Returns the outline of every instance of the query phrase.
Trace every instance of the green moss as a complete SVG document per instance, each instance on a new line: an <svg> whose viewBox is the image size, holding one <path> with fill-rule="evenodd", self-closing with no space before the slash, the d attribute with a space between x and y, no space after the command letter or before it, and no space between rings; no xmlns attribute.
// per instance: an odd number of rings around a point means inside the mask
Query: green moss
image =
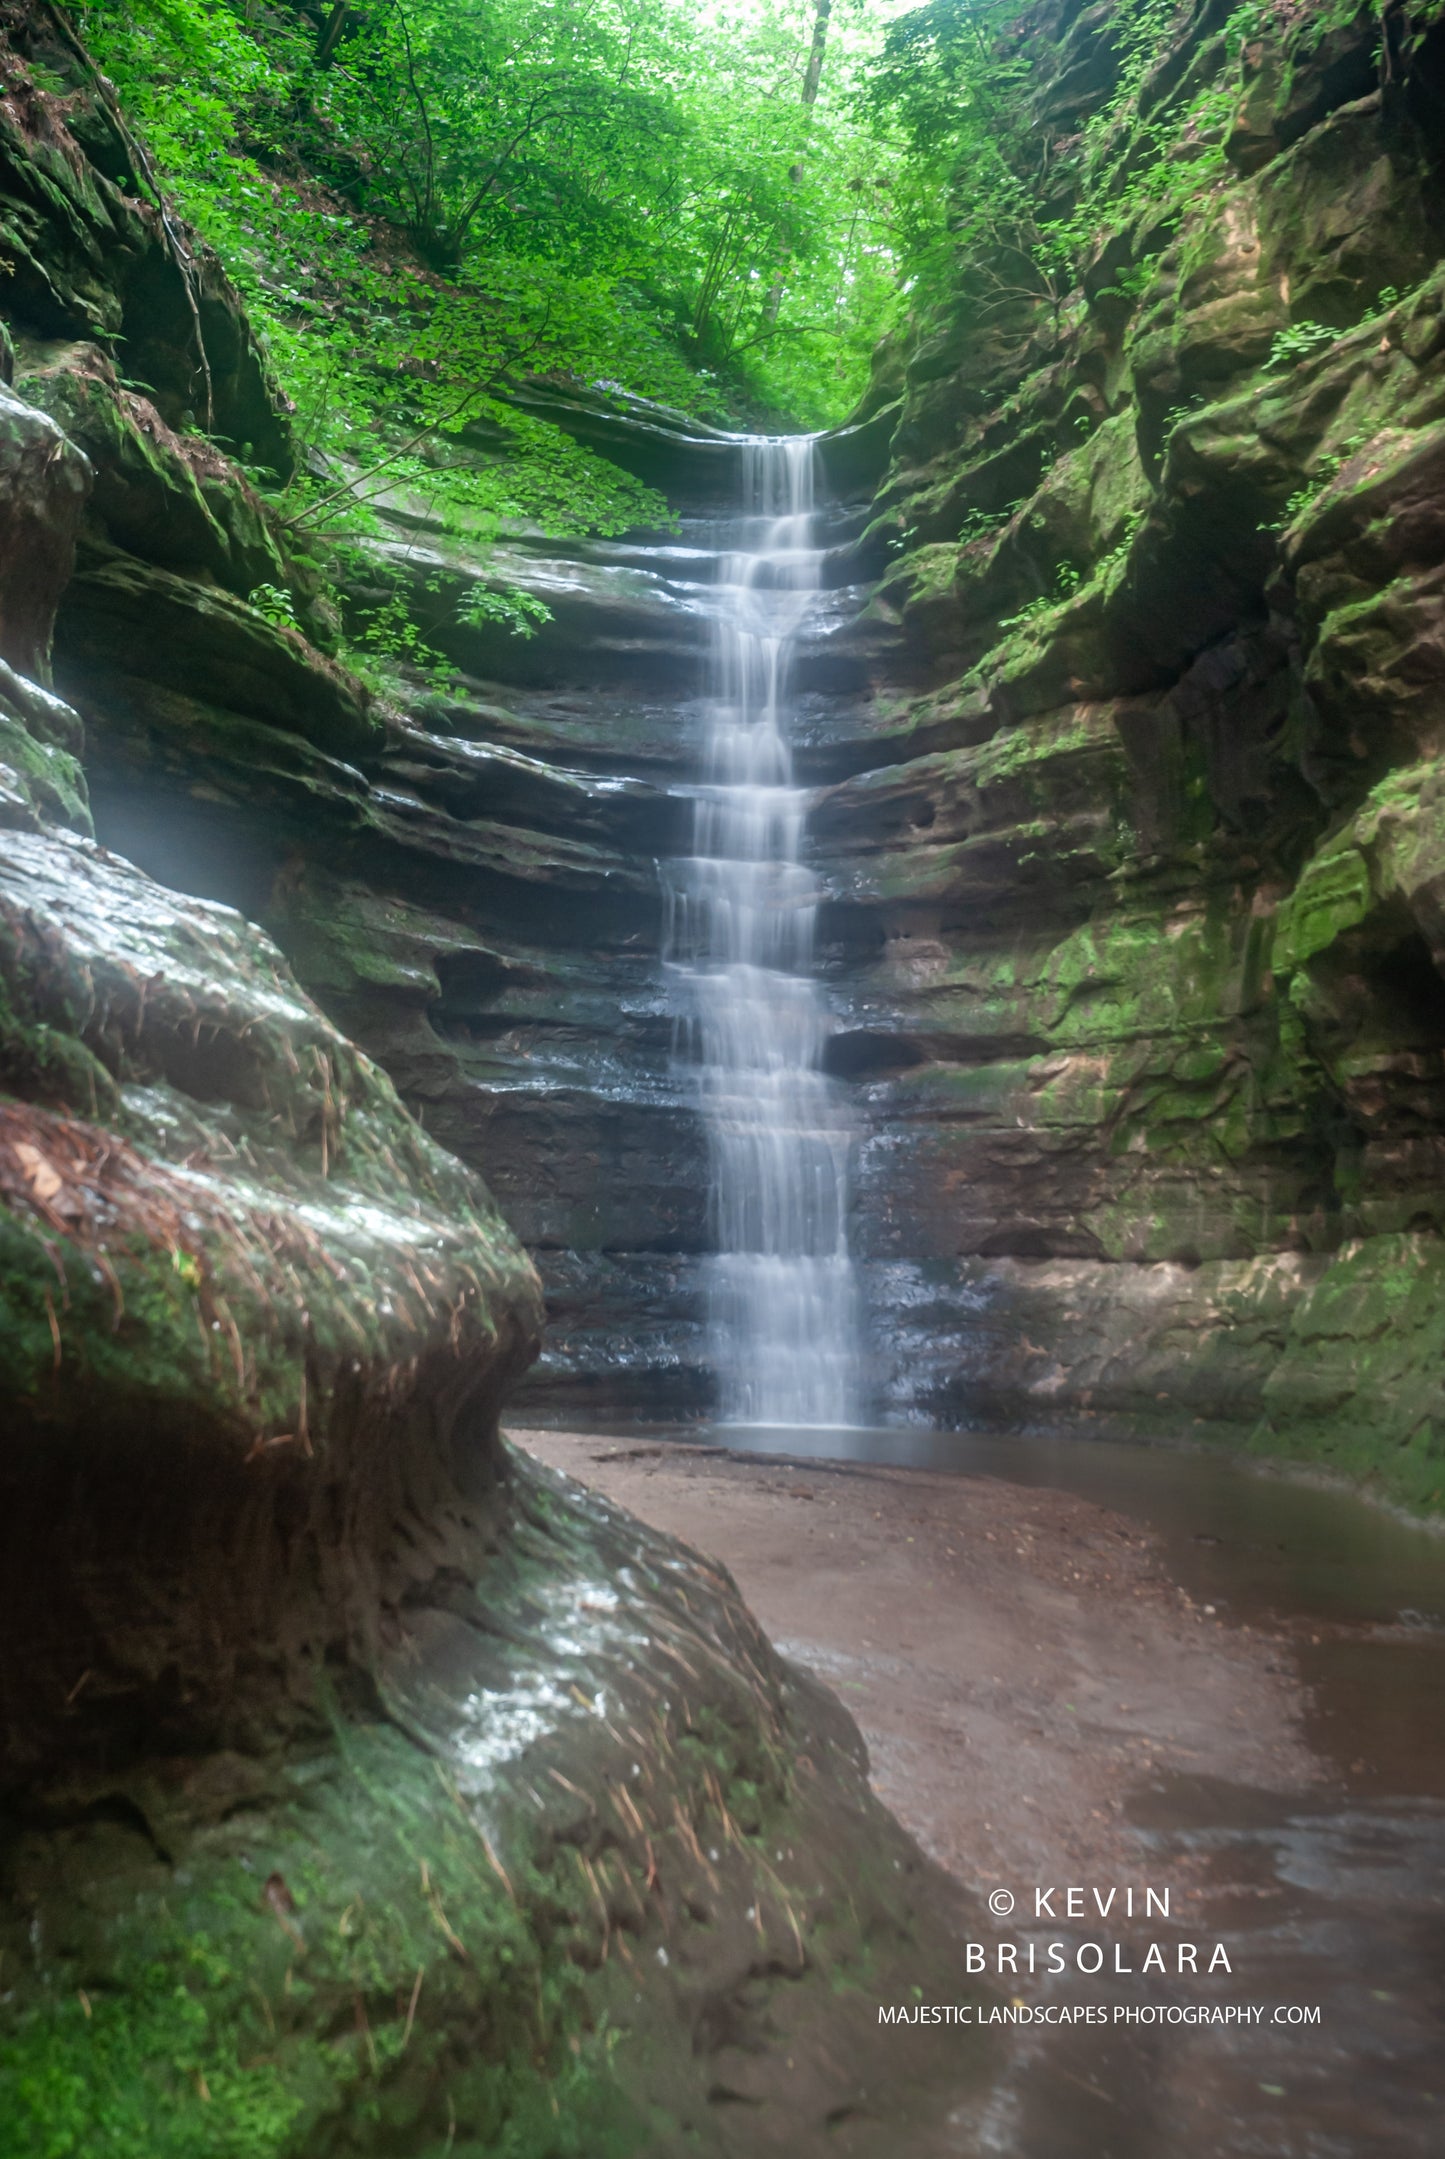
<svg viewBox="0 0 1445 2159"><path fill-rule="evenodd" d="M1117 753L1117 738L1110 727L1100 727L1097 716L1083 707L1068 709L1062 724L1051 718L1051 723L1041 727L1009 729L1000 733L976 755L979 788L1019 779L1036 791L1040 806L1046 806L1051 795L1057 796L1059 781L1051 781L1049 769L1054 761L1092 752Z"/></svg>
<svg viewBox="0 0 1445 2159"><path fill-rule="evenodd" d="M337 1755L295 1767L281 1810L204 1833L164 1885L111 1896L123 1908L100 1949L43 1955L35 1972L12 1986L0 2059L0 2153L34 2159L308 2159L334 2151L485 2152L495 2159L603 2159L635 2149L640 2126L609 2075L609 2031L590 2027L581 1968L568 1957L559 1920L580 1893L563 1857L540 1869L514 1860L504 1887L476 1822L438 1777L437 1766L396 1732L374 1726L350 1733Z"/></svg>
<svg viewBox="0 0 1445 2159"><path fill-rule="evenodd" d="M1430 1235L1397 1234L1367 1238L1345 1248L1292 1314L1281 1356L1265 1387L1265 1414L1250 1440L1251 1451L1327 1466L1413 1508L1445 1512L1445 1417L1440 1408L1445 1375L1445 1241Z"/></svg>
<svg viewBox="0 0 1445 2159"><path fill-rule="evenodd" d="M0 801L7 793L28 807L38 819L65 826L91 836L93 832L86 781L79 760L63 747L38 741L29 729L0 705Z"/></svg>

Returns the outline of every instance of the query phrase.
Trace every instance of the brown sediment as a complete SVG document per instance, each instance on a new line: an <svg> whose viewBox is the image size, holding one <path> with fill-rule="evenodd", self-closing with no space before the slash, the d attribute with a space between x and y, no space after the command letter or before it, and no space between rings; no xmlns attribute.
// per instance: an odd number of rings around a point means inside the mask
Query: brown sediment
<svg viewBox="0 0 1445 2159"><path fill-rule="evenodd" d="M1282 1639L1262 1624L1226 1623L1174 1579L1159 1539L1136 1522L1067 1492L896 1469L758 1463L691 1448L534 1431L514 1435L532 1452L726 1564L774 1644L840 1693L868 1742L874 1788L929 1853L969 1886L1141 1878L1142 1838L1129 1822L1129 1794L1159 1777L1200 1775L1283 1792L1311 1785L1321 1771L1301 1732L1306 1699Z"/></svg>

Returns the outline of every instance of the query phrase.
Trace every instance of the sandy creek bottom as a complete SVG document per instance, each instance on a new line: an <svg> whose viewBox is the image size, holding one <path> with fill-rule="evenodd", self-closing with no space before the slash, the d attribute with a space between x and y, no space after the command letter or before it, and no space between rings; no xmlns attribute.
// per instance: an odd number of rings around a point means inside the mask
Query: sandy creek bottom
<svg viewBox="0 0 1445 2159"><path fill-rule="evenodd" d="M1003 2004L1100 2013L1093 2021L1018 2023L1004 2031L995 2086L960 2128L959 2150L1021 2159L1380 2159L1445 2153L1445 1540L1351 1499L1208 1454L902 1431L829 1435L737 1430L593 1434L531 1430L510 1435L543 1458L725 1563L775 1644L838 1691L868 1740L875 1788L927 1851L977 1896L974 1940ZM1263 2008L1256 2024L1128 2021L1116 2009L1172 2014L1228 2005ZM1169 1894L1169 1918L1141 1912L1145 1885ZM1177 1971L1181 1941L1198 1944L1198 1977ZM1276 2008L1320 2012L1317 2024L1275 2022ZM958 2002L967 2001L968 1940L960 1939ZM1008 1917L991 1916L988 1898L1004 1890L1015 1900ZM1081 1890L1084 1916L1066 1916L1069 1887ZM960 2036L942 2021L932 2037L947 2050ZM1059 1943L1064 1974L1047 1971L1049 1943ZM1232 1970L1206 1970L1218 1942ZM1144 1966L1155 1941L1166 1969Z"/></svg>

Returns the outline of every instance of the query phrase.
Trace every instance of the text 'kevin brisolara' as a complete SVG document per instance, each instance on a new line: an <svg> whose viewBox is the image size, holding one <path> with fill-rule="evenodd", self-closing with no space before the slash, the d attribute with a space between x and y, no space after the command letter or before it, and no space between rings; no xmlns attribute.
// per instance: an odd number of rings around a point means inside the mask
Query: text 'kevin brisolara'
<svg viewBox="0 0 1445 2159"><path fill-rule="evenodd" d="M1034 2005L1016 2003L879 2005L879 2024L906 2025L968 2024L978 2026L1009 2024L1099 2025L1124 2023L1142 2025L1258 2025L1267 2019L1274 2024L1320 2024L1322 2010L1316 2005L1175 2004L1093 2005L1048 2003Z"/></svg>
<svg viewBox="0 0 1445 2159"><path fill-rule="evenodd" d="M1231 1973L1233 1968L1222 1942L1203 1945L1187 1942L1148 1942L1140 1962L1129 1961L1139 1955L1139 1945L1117 1943L1107 1946L1091 1940L1071 1945L1060 1941L1040 1943L1034 1941L985 1943L970 1941L964 1945L967 1975L1062 1974L1071 1968L1087 1976L1098 1976L1108 1969L1110 1976Z"/></svg>

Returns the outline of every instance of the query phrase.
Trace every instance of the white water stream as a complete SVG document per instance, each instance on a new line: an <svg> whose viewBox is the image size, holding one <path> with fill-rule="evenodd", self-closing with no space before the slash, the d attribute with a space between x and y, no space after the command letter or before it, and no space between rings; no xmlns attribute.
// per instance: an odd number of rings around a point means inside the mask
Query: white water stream
<svg viewBox="0 0 1445 2159"><path fill-rule="evenodd" d="M705 716L704 779L697 793L692 855L668 865L667 958L677 994L679 1054L693 1079L708 1135L715 1253L708 1262L709 1323L724 1422L833 1426L854 1423L859 1310L846 1236L851 1132L836 1089L820 1067L831 1016L814 968L819 882L800 860L808 794L794 784L789 740L791 667L797 639L819 592L821 555L813 529L813 445L806 437L744 445L744 505L733 551L720 558Z"/></svg>

